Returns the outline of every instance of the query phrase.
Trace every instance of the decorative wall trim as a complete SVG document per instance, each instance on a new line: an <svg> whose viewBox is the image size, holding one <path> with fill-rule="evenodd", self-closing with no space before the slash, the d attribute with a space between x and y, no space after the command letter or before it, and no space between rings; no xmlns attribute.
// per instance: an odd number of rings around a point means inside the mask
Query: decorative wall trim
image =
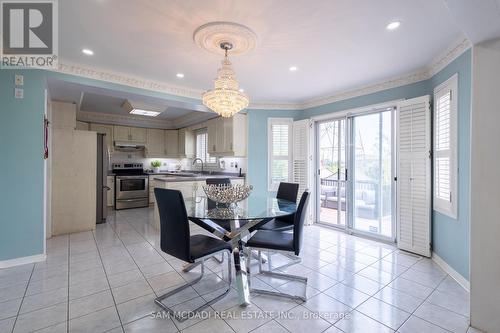
<svg viewBox="0 0 500 333"><path fill-rule="evenodd" d="M472 46L470 42L466 37L461 37L448 48L434 59L430 65L416 72L396 77L376 83L362 86L358 88L336 92L326 96L311 99L302 103L291 103L275 101L250 103L249 109L260 109L273 110L277 109L296 110L302 110L365 95L422 81L430 78ZM203 91L194 89L187 88L119 73L86 67L80 65L62 62L60 60L57 72L99 80L168 94L200 100Z"/></svg>
<svg viewBox="0 0 500 333"><path fill-rule="evenodd" d="M472 47L471 42L466 38L460 38L447 49L443 52L438 55L431 63L428 67L427 70L429 78L433 76L443 69L454 60L467 50Z"/></svg>
<svg viewBox="0 0 500 333"><path fill-rule="evenodd" d="M172 121L172 124L174 128L182 128L186 127L202 122L206 121L213 118L217 117L217 114L210 112L193 112L177 118Z"/></svg>
<svg viewBox="0 0 500 333"><path fill-rule="evenodd" d="M82 111L77 111L77 120L79 121L99 123L106 124L112 124L128 126L132 126L152 128L165 129L170 129L174 128L173 122L169 120L153 119L146 119L128 115L107 114L105 113Z"/></svg>
<svg viewBox="0 0 500 333"><path fill-rule="evenodd" d="M47 260L46 259L46 254L38 254L40 255L36 255L18 258L8 260L0 261L0 269L17 266L22 265L39 262Z"/></svg>
<svg viewBox="0 0 500 333"><path fill-rule="evenodd" d="M348 99L366 95L389 89L422 81L428 79L429 77L426 71L420 71L408 75L396 77L382 82L363 86L359 88L339 92L330 96L313 99L302 104L301 105L301 109L306 109L328 104Z"/></svg>
<svg viewBox="0 0 500 333"><path fill-rule="evenodd" d="M470 41L466 38L462 37L451 46L434 59L429 66L411 74L397 77L378 83L363 86L363 87L351 90L348 90L332 94L332 96L316 98L301 104L300 109L306 109L336 102L373 93L430 79L434 75L440 71L464 52L471 47Z"/></svg>
<svg viewBox="0 0 500 333"><path fill-rule="evenodd" d="M173 85L160 82L132 76L125 74L86 67L80 65L69 63L59 62L58 68L56 71L61 73L73 75L109 82L153 91L161 92L184 97L192 98L200 100L203 92L202 90L197 90Z"/></svg>
<svg viewBox="0 0 500 333"><path fill-rule="evenodd" d="M450 266L440 257L434 252L432 252L432 260L437 264L449 275L458 283L465 289L470 292L470 282L465 279L461 274L456 271Z"/></svg>

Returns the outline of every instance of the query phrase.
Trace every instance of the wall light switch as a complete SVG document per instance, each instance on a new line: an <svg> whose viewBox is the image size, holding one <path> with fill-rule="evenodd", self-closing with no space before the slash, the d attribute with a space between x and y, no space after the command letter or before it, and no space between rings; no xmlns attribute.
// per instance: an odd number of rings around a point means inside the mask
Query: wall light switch
<svg viewBox="0 0 500 333"><path fill-rule="evenodd" d="M18 86L22 86L24 84L23 79L23 75L15 75L15 85Z"/></svg>
<svg viewBox="0 0 500 333"><path fill-rule="evenodd" d="M15 88L15 98L18 99L23 99L24 97L24 90L21 88Z"/></svg>

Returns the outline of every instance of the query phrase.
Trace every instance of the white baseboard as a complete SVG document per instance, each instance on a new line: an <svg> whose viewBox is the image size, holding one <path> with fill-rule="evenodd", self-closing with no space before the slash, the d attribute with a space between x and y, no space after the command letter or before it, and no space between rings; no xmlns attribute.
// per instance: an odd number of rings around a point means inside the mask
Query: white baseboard
<svg viewBox="0 0 500 333"><path fill-rule="evenodd" d="M461 274L456 271L434 252L432 252L432 260L437 264L449 275L458 283L465 289L470 292L470 282L465 279Z"/></svg>
<svg viewBox="0 0 500 333"><path fill-rule="evenodd" d="M0 269L2 268L6 268L16 266L33 263L44 261L46 260L46 254L38 254L40 255L36 255L18 258L8 260L0 261Z"/></svg>

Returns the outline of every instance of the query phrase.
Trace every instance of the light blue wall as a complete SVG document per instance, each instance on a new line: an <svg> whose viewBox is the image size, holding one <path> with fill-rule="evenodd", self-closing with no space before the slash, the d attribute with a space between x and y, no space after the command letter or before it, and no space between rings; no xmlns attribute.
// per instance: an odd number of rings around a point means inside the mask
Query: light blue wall
<svg viewBox="0 0 500 333"><path fill-rule="evenodd" d="M268 186L267 182L268 176L268 143L267 139L268 125L268 118L292 118L296 119L301 111L291 110L257 110L251 109L247 111L248 130L247 175L248 183L254 187L253 193L261 196L265 196L268 190Z"/></svg>
<svg viewBox="0 0 500 333"><path fill-rule="evenodd" d="M44 103L44 78L42 72L34 70L25 71L1 69L0 74L0 154L1 158L0 169L0 261L20 257L24 257L43 253L43 125ZM24 99L14 99L14 73L24 74Z"/></svg>
<svg viewBox="0 0 500 333"><path fill-rule="evenodd" d="M440 84L448 79L456 73L458 73L458 162L459 166L458 187L458 219L453 219L434 210L433 219L433 251L466 279L469 280L469 256L470 208L470 140L471 90L471 63L472 51L468 50L431 78L430 83L431 92Z"/></svg>

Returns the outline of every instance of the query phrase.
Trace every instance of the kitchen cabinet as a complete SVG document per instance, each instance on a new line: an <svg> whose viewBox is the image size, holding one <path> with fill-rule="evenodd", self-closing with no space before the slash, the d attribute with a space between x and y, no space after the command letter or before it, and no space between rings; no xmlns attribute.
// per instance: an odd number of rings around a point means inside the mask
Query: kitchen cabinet
<svg viewBox="0 0 500 333"><path fill-rule="evenodd" d="M207 152L211 155L212 155L217 152L217 125L219 117L208 121L207 122Z"/></svg>
<svg viewBox="0 0 500 333"><path fill-rule="evenodd" d="M178 130L165 130L165 155L166 157L177 158L179 155L179 143Z"/></svg>
<svg viewBox="0 0 500 333"><path fill-rule="evenodd" d="M114 129L113 125L107 125L103 124L91 123L90 126L90 131L92 131L103 134L106 134L106 139L108 150L109 152L113 152L113 129Z"/></svg>
<svg viewBox="0 0 500 333"><path fill-rule="evenodd" d="M132 127L114 125L114 141L128 141L142 143L146 143L147 135L147 130L144 128Z"/></svg>
<svg viewBox="0 0 500 333"><path fill-rule="evenodd" d="M178 130L178 156L182 158L193 158L195 153L195 141L194 132L185 128Z"/></svg>
<svg viewBox="0 0 500 333"><path fill-rule="evenodd" d="M111 189L107 191L107 206L109 207L114 206L114 201L115 183L115 177L113 176L107 176L107 186Z"/></svg>
<svg viewBox="0 0 500 333"><path fill-rule="evenodd" d="M76 105L72 103L51 101L50 104L50 108L51 118L50 117L51 124L52 129L76 129Z"/></svg>
<svg viewBox="0 0 500 333"><path fill-rule="evenodd" d="M245 114L237 114L229 118L221 118L223 117L216 118L207 122L208 144L208 151L210 155L222 157L225 156L231 156L242 157L246 156L247 136L247 120Z"/></svg>
<svg viewBox="0 0 500 333"><path fill-rule="evenodd" d="M89 123L80 121L76 121L76 130L80 130L87 131L89 130Z"/></svg>
<svg viewBox="0 0 500 333"><path fill-rule="evenodd" d="M146 128L130 127L130 129L131 141L136 142L146 143L147 135L147 130Z"/></svg>
<svg viewBox="0 0 500 333"><path fill-rule="evenodd" d="M150 174L149 179L149 204L152 205L157 201L155 201L154 188L156 187L154 177L157 177L155 176L151 176Z"/></svg>
<svg viewBox="0 0 500 333"><path fill-rule="evenodd" d="M148 157L162 157L166 155L165 150L165 131L161 129L147 129L146 155Z"/></svg>

